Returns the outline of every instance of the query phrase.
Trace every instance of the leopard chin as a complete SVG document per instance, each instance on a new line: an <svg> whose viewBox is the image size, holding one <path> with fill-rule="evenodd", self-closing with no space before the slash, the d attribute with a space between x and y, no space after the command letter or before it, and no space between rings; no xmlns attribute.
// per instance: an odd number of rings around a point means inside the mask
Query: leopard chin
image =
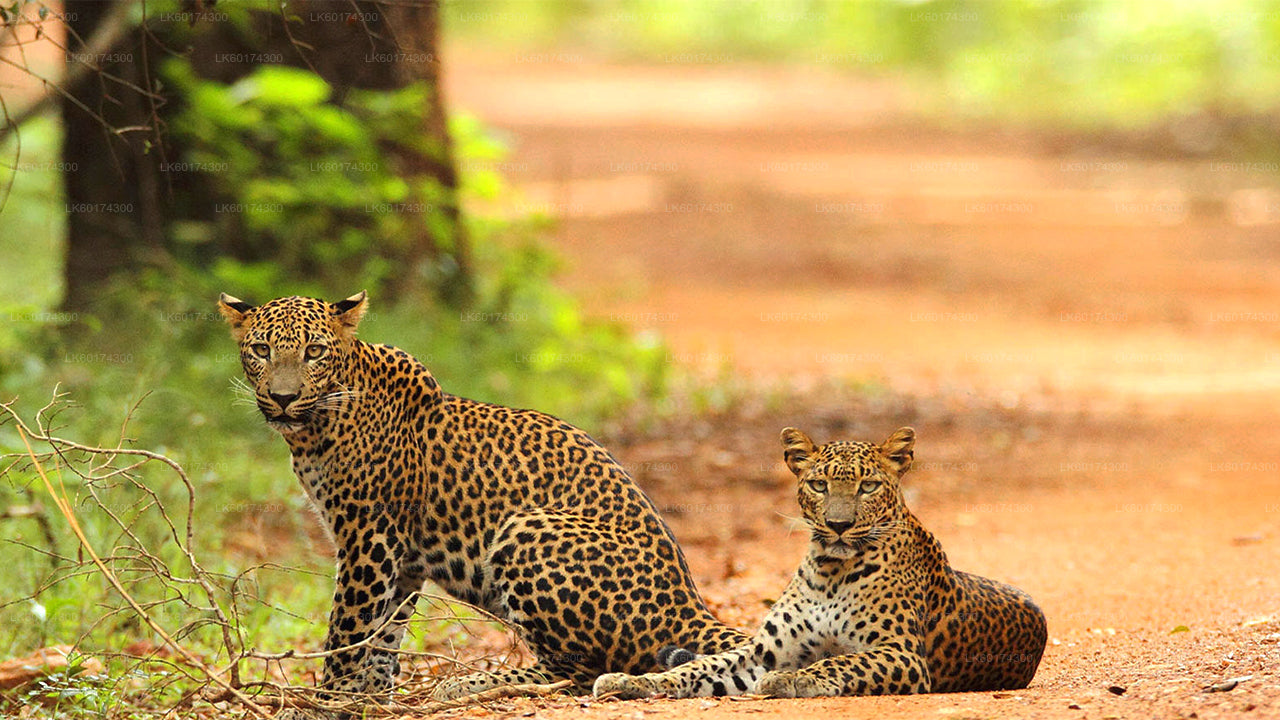
<svg viewBox="0 0 1280 720"><path fill-rule="evenodd" d="M283 434L291 434L300 431L306 424L306 415L291 415L282 413L273 415L260 408L264 416L267 426L272 429Z"/></svg>
<svg viewBox="0 0 1280 720"><path fill-rule="evenodd" d="M279 416L275 418L268 418L267 423L268 427L282 434L292 434L298 432L304 427L304 423L298 419L290 418L286 416Z"/></svg>
<svg viewBox="0 0 1280 720"><path fill-rule="evenodd" d="M860 553L861 549L855 544L851 544L841 540L830 541L821 544L821 551L818 555L818 557L835 561L843 561L852 558Z"/></svg>

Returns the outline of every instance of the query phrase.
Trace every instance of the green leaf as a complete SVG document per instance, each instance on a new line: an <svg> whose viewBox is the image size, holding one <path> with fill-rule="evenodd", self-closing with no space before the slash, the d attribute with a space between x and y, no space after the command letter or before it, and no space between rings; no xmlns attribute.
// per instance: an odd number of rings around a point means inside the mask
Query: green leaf
<svg viewBox="0 0 1280 720"><path fill-rule="evenodd" d="M238 105L252 101L263 105L298 109L314 107L327 100L332 90L323 79L308 71L276 65L266 65L247 77L235 83L230 89L230 96Z"/></svg>
<svg viewBox="0 0 1280 720"><path fill-rule="evenodd" d="M313 126L318 139L340 146L350 146L354 148L373 150L372 146L367 146L368 135L358 119L347 111L332 106L322 105L313 110L307 119Z"/></svg>

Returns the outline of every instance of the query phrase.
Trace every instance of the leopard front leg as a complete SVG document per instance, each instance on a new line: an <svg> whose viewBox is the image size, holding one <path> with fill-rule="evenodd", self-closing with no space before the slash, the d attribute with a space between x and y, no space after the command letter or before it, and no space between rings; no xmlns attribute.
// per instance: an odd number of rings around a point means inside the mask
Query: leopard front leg
<svg viewBox="0 0 1280 720"><path fill-rule="evenodd" d="M919 654L895 645L878 647L862 653L829 657L796 671L775 671L764 675L755 688L755 693L782 698L791 698L928 693L931 688L931 678L927 664Z"/></svg>
<svg viewBox="0 0 1280 720"><path fill-rule="evenodd" d="M330 654L326 657L323 688L347 693L380 693L390 689L400 666L395 652L403 635L405 622L412 612L413 579L400 577L397 553L398 544L388 531L388 521L379 517L375 528L359 533L354 531L338 537L338 572L325 649Z"/></svg>

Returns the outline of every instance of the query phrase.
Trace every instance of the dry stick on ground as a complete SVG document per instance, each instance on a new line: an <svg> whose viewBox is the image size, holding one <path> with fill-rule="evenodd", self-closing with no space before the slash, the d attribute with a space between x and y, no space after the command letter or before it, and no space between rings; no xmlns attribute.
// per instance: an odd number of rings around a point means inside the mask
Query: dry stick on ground
<svg viewBox="0 0 1280 720"><path fill-rule="evenodd" d="M569 680L563 680L558 682L549 684L529 684L502 686L460 697L452 700L432 702L412 709L415 713L432 713L473 704L514 697L543 696L553 694L570 686L573 682Z"/></svg>
<svg viewBox="0 0 1280 720"><path fill-rule="evenodd" d="M534 684L507 686L446 701L430 701L423 705L413 705L396 700L388 701L383 695L362 693L344 693L312 687L284 686L269 682L253 683L245 686L276 691L274 697L258 699L267 705L342 711L358 711L368 715L416 713L429 712L505 697L549 694L568 686L568 681L549 685ZM292 649L279 653L264 653L254 650L245 650L241 657L273 662L289 659L322 659L333 654L368 646L374 643L402 607L423 598L443 603L454 612L442 617L458 622L467 621L456 612L457 606L465 606L495 622L506 624L482 608L454 599L417 591L406 598L384 623L373 629L365 639L345 647L315 652L298 652ZM400 649L381 648L398 655L444 661L458 665L456 658L435 653ZM229 699L225 691L217 694L204 693L204 699L210 703ZM320 693L345 698L341 700L324 700L312 699ZM409 694L404 699L415 699L417 695Z"/></svg>
<svg viewBox="0 0 1280 720"><path fill-rule="evenodd" d="M521 697L541 697L554 694L569 687L573 681L564 680L549 684L523 684L502 686L443 701L430 701L423 704L412 704L352 694L353 699L362 703L360 711L367 716L415 714L427 714L503 699ZM257 697L259 701L268 706L342 711L351 709L351 702L319 702L304 698L278 695L274 697ZM286 689L274 683L248 683L245 688L259 688L278 691ZM210 702L231 700L225 693L204 698Z"/></svg>

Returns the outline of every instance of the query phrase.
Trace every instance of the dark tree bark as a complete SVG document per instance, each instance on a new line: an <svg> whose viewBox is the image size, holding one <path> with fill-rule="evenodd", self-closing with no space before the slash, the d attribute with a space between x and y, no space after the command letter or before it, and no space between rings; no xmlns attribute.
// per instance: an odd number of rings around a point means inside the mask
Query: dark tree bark
<svg viewBox="0 0 1280 720"><path fill-rule="evenodd" d="M61 101L66 133L62 160L78 171L65 174L69 217L65 308L77 311L89 308L104 283L115 277L126 277L140 266L167 261L166 228L175 220L209 217L214 199L191 173L161 173L162 162L180 157L182 150L161 134L166 113L165 99L148 95L157 62L167 52L188 50L197 75L229 84L255 70L259 57L280 58L284 64L312 69L334 87L337 103L351 89L392 90L423 80L431 89L429 106L423 108L422 133L431 140L428 154L397 147L405 171L437 180L445 197L441 208L451 237L433 237L423 223L407 257L396 258L404 270L395 290L410 293L420 290L423 265L442 262L442 246L457 265L440 289L444 301L462 306L471 298L470 252L458 205L458 182L439 77L439 6L435 1L382 3L359 0L307 0L288 4L289 20L277 13L257 15L249 31L216 20L212 12L197 13L190 47L172 47L173 23L149 22L147 35L135 28L126 32L110 54L118 62L101 62L103 73L89 73L70 90L74 100ZM66 9L73 33L87 41L102 29L114 4L95 0L67 0ZM208 1L201 7L217 11Z"/></svg>
<svg viewBox="0 0 1280 720"><path fill-rule="evenodd" d="M163 255L164 212L160 202L158 175L159 152L148 153L148 143L157 146L158 137L152 129L151 98L144 93L150 72L146 67L142 33L135 28L119 32L107 26L122 19L111 11L115 4L91 0L68 0L64 6L70 32L68 68L80 62L98 65L102 72L85 72L67 90L72 99L63 98L61 108L65 137L62 151L68 231L64 307L75 312L89 307L105 282L118 275L130 272L148 257L153 261ZM103 54L86 50L88 40L103 31L121 36Z"/></svg>
<svg viewBox="0 0 1280 720"><path fill-rule="evenodd" d="M429 107L425 108L423 128L427 136L437 140L437 155L416 157L416 171L434 178L446 190L446 204L443 209L454 237L447 239L453 249L453 257L458 264L457 271L443 289L446 300L455 305L465 305L472 297L472 271L469 241L462 219L458 191L459 183L452 140L447 127L447 117L440 72L440 16L438 2L433 1L430 6L390 5L384 6L393 43L399 47L405 58L416 62L399 62L397 71L403 84L424 80L432 90ZM426 243L420 239L415 245L416 257L410 258L416 265L427 259L434 259L437 247L428 237ZM410 32L396 32L395 28L407 28Z"/></svg>

